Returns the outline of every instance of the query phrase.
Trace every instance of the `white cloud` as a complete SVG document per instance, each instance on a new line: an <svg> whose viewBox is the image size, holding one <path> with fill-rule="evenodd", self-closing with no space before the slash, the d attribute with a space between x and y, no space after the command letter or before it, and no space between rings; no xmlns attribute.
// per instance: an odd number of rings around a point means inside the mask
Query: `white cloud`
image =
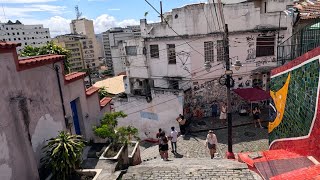
<svg viewBox="0 0 320 180"><path fill-rule="evenodd" d="M65 11L66 7L64 6L47 5L43 4L33 4L31 5L27 5L20 7L4 7L5 14L6 16L11 18L15 17L19 18L24 17L29 17L32 15L29 13L40 12L46 12L54 14L61 14L67 12Z"/></svg>
<svg viewBox="0 0 320 180"><path fill-rule="evenodd" d="M139 25L139 21L133 19L129 19L121 21L116 20L115 17L111 16L107 14L103 14L92 21L94 21L95 33L100 33L109 29L113 27L125 27L131 25Z"/></svg>
<svg viewBox="0 0 320 180"><path fill-rule="evenodd" d="M0 2L5 3L25 3L23 4L28 3L43 3L57 1L55 0L3 0Z"/></svg>
<svg viewBox="0 0 320 180"><path fill-rule="evenodd" d="M51 37L54 37L58 35L71 33L70 32L70 25L71 19L66 19L62 17L58 16L54 16L49 19L43 20L32 19L26 18L21 19L21 22L24 24L29 24L27 25L36 24L43 24L45 28L49 28Z"/></svg>

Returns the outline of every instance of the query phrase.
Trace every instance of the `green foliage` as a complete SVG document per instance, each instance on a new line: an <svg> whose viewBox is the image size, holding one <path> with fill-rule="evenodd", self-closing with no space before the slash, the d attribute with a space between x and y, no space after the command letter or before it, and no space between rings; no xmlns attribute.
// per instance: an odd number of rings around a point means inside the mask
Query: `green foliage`
<svg viewBox="0 0 320 180"><path fill-rule="evenodd" d="M118 141L122 144L126 144L131 142L130 141L132 140L132 137L136 139L140 139L138 137L138 129L132 126L128 126L126 127L120 127L116 129Z"/></svg>
<svg viewBox="0 0 320 180"><path fill-rule="evenodd" d="M74 135L70 135L72 134L62 131L60 131L57 137L47 140L48 144L45 146L43 148L45 155L41 160L42 164L47 168L51 170L53 174L53 178L59 180L66 180L70 178L71 174L73 174L78 167L79 169L81 162L82 152L85 145L85 141L83 140L82 136Z"/></svg>
<svg viewBox="0 0 320 180"><path fill-rule="evenodd" d="M102 119L100 120L101 124L100 126L94 126L93 129L95 135L103 139L108 138L110 139L112 143L123 143L127 142L123 139L123 136L127 136L127 132L126 134L121 128L119 132L117 128L116 130L116 125L117 127L118 123L117 119L126 117L127 115L121 111L120 112L116 112L106 113Z"/></svg>
<svg viewBox="0 0 320 180"><path fill-rule="evenodd" d="M41 55L52 54L65 55L65 59L64 64L65 72L68 73L70 72L69 67L70 69L69 59L71 56L71 52L62 47L55 44L52 41L41 47L35 47L29 46L29 45L24 47L24 49L20 52L20 56L24 57L37 56Z"/></svg>
<svg viewBox="0 0 320 180"><path fill-rule="evenodd" d="M111 70L106 70L101 73L104 75L111 76L112 74Z"/></svg>
<svg viewBox="0 0 320 180"><path fill-rule="evenodd" d="M100 101L102 98L103 100L103 98L108 96L109 94L106 89L106 87L101 87L98 92Z"/></svg>

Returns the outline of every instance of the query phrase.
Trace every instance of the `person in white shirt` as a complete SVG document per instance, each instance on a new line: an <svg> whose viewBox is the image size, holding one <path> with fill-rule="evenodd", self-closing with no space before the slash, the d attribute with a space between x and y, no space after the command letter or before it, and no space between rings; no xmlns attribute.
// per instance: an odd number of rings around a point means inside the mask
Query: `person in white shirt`
<svg viewBox="0 0 320 180"><path fill-rule="evenodd" d="M216 151L216 147L218 143L216 135L214 134L212 130L210 130L207 136L206 140L206 144L210 152L211 159L215 158L214 157L214 155Z"/></svg>
<svg viewBox="0 0 320 180"><path fill-rule="evenodd" d="M171 142L172 151L170 152L174 153L177 153L177 146L176 142L177 144L178 133L175 129L175 127L171 127L171 131L172 130L170 134Z"/></svg>

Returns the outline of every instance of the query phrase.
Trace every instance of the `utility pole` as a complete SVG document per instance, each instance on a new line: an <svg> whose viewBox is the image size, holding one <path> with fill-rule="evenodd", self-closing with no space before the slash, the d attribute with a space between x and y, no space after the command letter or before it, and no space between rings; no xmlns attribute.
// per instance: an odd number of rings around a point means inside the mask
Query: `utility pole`
<svg viewBox="0 0 320 180"><path fill-rule="evenodd" d="M230 66L229 49L229 39L228 24L225 24L224 33L224 43L225 53L226 69L226 73L225 71L226 77L227 95L227 113L228 131L228 147L227 158L230 159L235 159L232 146L232 123L231 104L231 97L230 90L232 86L233 81L232 76L232 70L230 70Z"/></svg>
<svg viewBox="0 0 320 180"><path fill-rule="evenodd" d="M161 22L163 22L163 14L162 1L160 1L160 12Z"/></svg>

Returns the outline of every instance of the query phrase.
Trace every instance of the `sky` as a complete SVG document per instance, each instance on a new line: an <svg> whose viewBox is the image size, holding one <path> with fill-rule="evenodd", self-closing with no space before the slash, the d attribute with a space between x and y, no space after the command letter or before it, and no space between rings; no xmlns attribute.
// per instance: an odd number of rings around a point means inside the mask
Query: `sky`
<svg viewBox="0 0 320 180"><path fill-rule="evenodd" d="M70 33L69 23L76 17L75 10L75 6L78 5L81 13L82 11L82 17L93 20L96 34L100 33L109 29L112 27L124 27L130 25L139 25L139 20L145 17L144 16L145 12L148 12L147 18L148 22L154 22L159 21L159 15L143 0L0 0L0 21L3 22L19 20L24 24L43 24L45 27L50 28L51 37L62 34ZM163 6L163 12L167 12L174 8L181 7L187 4L203 2L207 0L162 0ZM149 0L149 2L155 6L159 10L160 4L160 0Z"/></svg>

